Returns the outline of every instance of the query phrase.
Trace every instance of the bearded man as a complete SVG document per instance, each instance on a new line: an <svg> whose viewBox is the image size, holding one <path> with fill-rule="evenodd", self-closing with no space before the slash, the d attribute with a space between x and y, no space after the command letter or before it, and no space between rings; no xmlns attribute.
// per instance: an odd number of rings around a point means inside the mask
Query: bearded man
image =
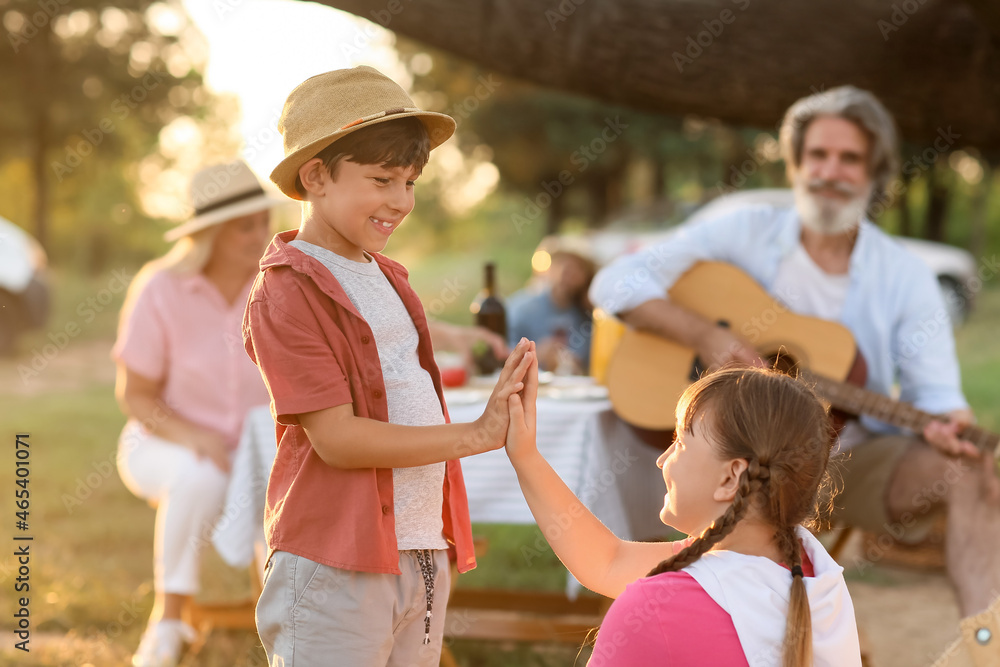
<svg viewBox="0 0 1000 667"><path fill-rule="evenodd" d="M706 365L713 367L733 362L763 364L749 340L669 300L665 295L676 279L699 260L724 261L741 268L791 311L839 322L851 331L868 367L867 389L889 396L898 383L900 399L941 418L929 423L921 434L906 434L868 417L847 422L836 450L844 488L835 500L835 519L907 542L925 538L937 512L947 512L946 565L963 615L962 634L978 665L1000 665L1000 494L993 459L957 436L974 418L962 393L953 337L937 282L929 268L866 218L866 209L875 196L884 191L898 171L897 139L892 117L872 94L847 85L800 99L787 112L780 131L780 143L794 197L794 207L752 202L684 225L665 242L617 260L597 274L590 291L591 302L635 327L694 348Z"/></svg>

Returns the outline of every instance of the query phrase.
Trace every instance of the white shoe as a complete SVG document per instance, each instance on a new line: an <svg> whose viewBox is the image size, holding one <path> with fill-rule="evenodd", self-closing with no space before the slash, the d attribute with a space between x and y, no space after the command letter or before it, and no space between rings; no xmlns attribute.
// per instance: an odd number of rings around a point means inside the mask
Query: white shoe
<svg viewBox="0 0 1000 667"><path fill-rule="evenodd" d="M178 663L185 643L191 643L197 638L197 632L190 626L180 620L172 619L166 619L149 625L144 633L139 646L132 658L132 667L175 667Z"/></svg>

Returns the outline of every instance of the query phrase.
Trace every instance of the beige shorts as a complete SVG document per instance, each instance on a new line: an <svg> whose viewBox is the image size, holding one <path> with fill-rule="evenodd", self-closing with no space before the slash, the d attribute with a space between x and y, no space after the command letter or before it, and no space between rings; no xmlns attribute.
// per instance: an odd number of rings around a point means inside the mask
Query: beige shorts
<svg viewBox="0 0 1000 667"><path fill-rule="evenodd" d="M438 667L440 658L451 576L447 550L434 550L434 595L429 644L424 644L426 607L425 583L414 551L400 551L400 575L357 572L330 567L288 552L276 551L269 560L262 592L256 607L256 624L271 667L310 667L316 665Z"/></svg>
<svg viewBox="0 0 1000 667"><path fill-rule="evenodd" d="M860 443L845 453L831 458L830 471L835 489L839 491L834 499L833 519L877 534L888 534L894 539L904 543L913 544L925 539L932 528L937 514L944 508L938 507L926 512L905 512L898 519L889 516L887 495L891 481L902 456L914 445L922 441L911 436L888 435L874 437Z"/></svg>

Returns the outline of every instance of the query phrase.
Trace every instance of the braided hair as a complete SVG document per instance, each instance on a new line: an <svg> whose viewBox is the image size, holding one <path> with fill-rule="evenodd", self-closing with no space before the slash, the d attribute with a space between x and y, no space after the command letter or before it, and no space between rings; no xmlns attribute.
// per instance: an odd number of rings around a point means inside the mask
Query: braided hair
<svg viewBox="0 0 1000 667"><path fill-rule="evenodd" d="M708 428L708 437L721 460L745 459L749 464L739 477L736 495L727 510L686 547L651 570L648 576L680 570L696 561L728 535L752 507L762 520L775 528L774 541L792 571L791 591L783 654L783 666L788 667L812 663L811 615L802 574L800 546L794 527L815 518L820 486L828 482L826 470L834 435L826 410L809 387L794 378L774 371L752 368L724 368L701 379L686 390L677 405L677 431L691 432L695 419L710 407L711 419L702 421Z"/></svg>

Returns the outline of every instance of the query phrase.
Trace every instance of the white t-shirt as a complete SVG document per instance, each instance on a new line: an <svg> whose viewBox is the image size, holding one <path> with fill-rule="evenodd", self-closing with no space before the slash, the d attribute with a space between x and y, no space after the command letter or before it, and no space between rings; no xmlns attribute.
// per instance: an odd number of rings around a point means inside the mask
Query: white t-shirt
<svg viewBox="0 0 1000 667"><path fill-rule="evenodd" d="M798 314L834 321L840 321L850 282L849 274L829 274L816 264L800 242L780 262L773 286L773 292L789 309ZM870 433L855 419L850 419L845 425L840 434L839 442L834 451L838 453L846 451L870 437Z"/></svg>
<svg viewBox="0 0 1000 667"><path fill-rule="evenodd" d="M839 322L850 283L849 274L829 274L817 265L800 242L781 262L773 286L773 292L795 313Z"/></svg>

